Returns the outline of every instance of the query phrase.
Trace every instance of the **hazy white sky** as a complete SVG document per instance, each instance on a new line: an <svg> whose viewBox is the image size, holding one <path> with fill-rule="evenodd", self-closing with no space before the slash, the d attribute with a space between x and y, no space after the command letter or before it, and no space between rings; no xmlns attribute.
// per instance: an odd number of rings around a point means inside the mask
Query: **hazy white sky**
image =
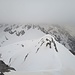
<svg viewBox="0 0 75 75"><path fill-rule="evenodd" d="M61 24L59 23L64 24L74 24L75 26L75 0L0 0L0 23L33 23L33 24L37 23L37 24L41 23L45 23L50 24L48 23L52 24L50 23L57 24Z"/></svg>

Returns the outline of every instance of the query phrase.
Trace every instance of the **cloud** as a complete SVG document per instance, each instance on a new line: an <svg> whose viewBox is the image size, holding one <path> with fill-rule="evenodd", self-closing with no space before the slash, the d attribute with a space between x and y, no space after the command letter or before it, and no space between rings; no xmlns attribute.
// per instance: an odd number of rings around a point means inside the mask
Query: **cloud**
<svg viewBox="0 0 75 75"><path fill-rule="evenodd" d="M74 5L75 1L74 0L70 1L72 0L11 0L13 1L9 0L5 1L6 0L1 0L0 3L0 24L1 22L6 23L55 23L60 24L58 23L67 24L75 24L75 3Z"/></svg>

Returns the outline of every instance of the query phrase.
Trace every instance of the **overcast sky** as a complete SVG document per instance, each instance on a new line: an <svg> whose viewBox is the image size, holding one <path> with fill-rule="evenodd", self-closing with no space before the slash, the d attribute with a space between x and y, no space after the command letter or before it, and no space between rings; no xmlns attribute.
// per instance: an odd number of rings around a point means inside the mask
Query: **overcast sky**
<svg viewBox="0 0 75 75"><path fill-rule="evenodd" d="M75 25L75 0L0 0L0 23L29 23L36 24L34 23L38 24L40 23L53 24L70 24Z"/></svg>

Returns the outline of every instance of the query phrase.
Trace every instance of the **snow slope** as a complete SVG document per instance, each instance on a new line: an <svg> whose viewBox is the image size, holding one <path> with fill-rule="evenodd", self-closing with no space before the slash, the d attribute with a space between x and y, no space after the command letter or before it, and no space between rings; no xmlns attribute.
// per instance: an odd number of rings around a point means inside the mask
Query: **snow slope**
<svg viewBox="0 0 75 75"><path fill-rule="evenodd" d="M42 32L36 28L32 29L34 28L30 25L29 26L32 27L28 29L28 26L29 25L24 25L26 26L25 28L23 24L23 26L19 25L11 25L13 26L8 25L6 26L4 26L0 28L0 32L1 30L0 35L0 47L2 47L16 42L21 41L28 40L37 39L45 35L46 34Z"/></svg>
<svg viewBox="0 0 75 75"><path fill-rule="evenodd" d="M53 36L54 36L55 40L62 44L63 45L67 48L68 48L68 51L69 49L74 56L75 54L75 37L71 36L69 32L64 28L58 25L43 25L45 26L38 25L34 25L28 24L30 25L26 25L22 24L24 25L20 24L22 25L17 24L19 25L15 24L11 24L13 25L8 24L2 25L4 24L1 25L0 23L0 47L2 47L16 42L26 40L37 39L45 35L45 34L49 34Z"/></svg>
<svg viewBox="0 0 75 75"><path fill-rule="evenodd" d="M53 48L50 49L49 47L46 47L46 42L47 44L46 38L50 37L49 38L51 41L51 37L52 36L48 35L41 38L42 39L33 40L29 40L23 41L13 44L9 45L5 47L1 48L0 52L2 55L2 57L3 61L4 61L8 64L12 66L18 71L37 71L49 69L57 69L61 67L61 63L60 63L59 59L56 54L57 53L54 48L52 43L52 46ZM57 64L52 64L55 62ZM50 64L52 65L49 65Z"/></svg>
<svg viewBox="0 0 75 75"><path fill-rule="evenodd" d="M0 48L0 51L2 55L1 58L4 62L13 67L16 69L17 73L13 72L7 74L10 74L11 75L11 73L14 75L19 73L17 72L24 71L26 73L30 73L28 74L32 73L32 74L34 73L35 75L35 71L37 73L41 72L39 73L44 72L50 72L51 74L52 75L68 75L66 74L70 75L70 72L69 74L66 72L70 71L74 73L73 75L75 74L74 72L75 68L75 57L70 53L68 49L67 49L62 45L56 41L55 40L52 36L48 35L46 35L38 39L32 40L28 40L22 41L15 43L12 44L7 46L3 47ZM51 40L51 48L46 44L50 42ZM56 51L55 46L54 44L55 42L57 50ZM45 39L50 39L48 40ZM54 40L54 43L53 42Z"/></svg>
<svg viewBox="0 0 75 75"><path fill-rule="evenodd" d="M16 70L16 72L12 72L14 71L7 73L4 74L7 75L32 75L36 74L35 75L39 74L40 75L75 75L75 56L71 54L69 50L62 45L56 41L55 41L54 37L53 37L50 35L45 35L45 33L41 32L38 27L34 26L33 25L30 29L29 27L25 25L24 28L22 25L18 26L13 25L13 28L11 25L11 27L7 25L7 26L2 27L0 30L0 47L1 45L0 50L0 60L2 60L7 64L10 66L15 68ZM9 31L4 32L4 28L5 30L7 27ZM51 42L51 49L50 46L50 40ZM55 30L59 31L56 29L55 29ZM25 34L24 32L25 30ZM20 36L19 34L20 32ZM52 40L53 38L53 42Z"/></svg>

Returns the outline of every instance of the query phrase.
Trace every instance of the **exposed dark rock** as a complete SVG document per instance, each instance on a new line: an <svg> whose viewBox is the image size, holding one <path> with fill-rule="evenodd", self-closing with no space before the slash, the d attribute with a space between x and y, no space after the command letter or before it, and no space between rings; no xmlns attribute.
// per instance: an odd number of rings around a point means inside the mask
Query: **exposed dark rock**
<svg viewBox="0 0 75 75"><path fill-rule="evenodd" d="M8 40L8 39L5 35L5 39Z"/></svg>
<svg viewBox="0 0 75 75"><path fill-rule="evenodd" d="M2 54L0 52L0 58L2 58Z"/></svg>
<svg viewBox="0 0 75 75"><path fill-rule="evenodd" d="M25 45L21 44L22 47L25 47L23 46Z"/></svg>
<svg viewBox="0 0 75 75"><path fill-rule="evenodd" d="M75 51L69 50L73 55L75 55Z"/></svg>
<svg viewBox="0 0 75 75"><path fill-rule="evenodd" d="M4 29L4 32L12 31L10 30L13 29L8 27Z"/></svg>
<svg viewBox="0 0 75 75"><path fill-rule="evenodd" d="M46 41L48 41L46 44L46 48L49 44L50 49L51 47L51 41L50 40L46 38Z"/></svg>
<svg viewBox="0 0 75 75"><path fill-rule="evenodd" d="M69 37L67 42L71 48L72 52L73 50L75 54L75 38L71 37Z"/></svg>
<svg viewBox="0 0 75 75"><path fill-rule="evenodd" d="M56 38L54 39L60 43L60 41L62 41L60 36L57 36L55 35Z"/></svg>
<svg viewBox="0 0 75 75"><path fill-rule="evenodd" d="M20 36L20 32L16 32L16 35L19 36Z"/></svg>
<svg viewBox="0 0 75 75"><path fill-rule="evenodd" d="M16 71L14 68L7 65L1 60L0 61L0 69L1 75L5 72L10 72L10 70L12 70Z"/></svg>
<svg viewBox="0 0 75 75"><path fill-rule="evenodd" d="M11 57L9 60L9 64L11 61Z"/></svg>
<svg viewBox="0 0 75 75"><path fill-rule="evenodd" d="M24 29L23 31L22 29L20 32L21 35L24 35L25 33Z"/></svg>
<svg viewBox="0 0 75 75"><path fill-rule="evenodd" d="M36 53L37 53L39 49L38 47Z"/></svg>
<svg viewBox="0 0 75 75"><path fill-rule="evenodd" d="M13 31L9 31L10 34L14 34L16 31L17 30Z"/></svg>
<svg viewBox="0 0 75 75"><path fill-rule="evenodd" d="M1 71L0 75L4 75Z"/></svg>
<svg viewBox="0 0 75 75"><path fill-rule="evenodd" d="M18 36L26 34L25 33L25 31L23 30L19 31L21 32L16 32L17 37Z"/></svg>
<svg viewBox="0 0 75 75"><path fill-rule="evenodd" d="M49 41L46 45L47 48L48 44L51 49L51 43Z"/></svg>
<svg viewBox="0 0 75 75"><path fill-rule="evenodd" d="M52 41L54 45L56 52L58 52L56 44L54 40L53 39L52 37Z"/></svg>
<svg viewBox="0 0 75 75"><path fill-rule="evenodd" d="M29 54L30 53L27 53L24 59L24 61L25 61Z"/></svg>
<svg viewBox="0 0 75 75"><path fill-rule="evenodd" d="M28 25L27 27L28 31L31 27L31 25Z"/></svg>

